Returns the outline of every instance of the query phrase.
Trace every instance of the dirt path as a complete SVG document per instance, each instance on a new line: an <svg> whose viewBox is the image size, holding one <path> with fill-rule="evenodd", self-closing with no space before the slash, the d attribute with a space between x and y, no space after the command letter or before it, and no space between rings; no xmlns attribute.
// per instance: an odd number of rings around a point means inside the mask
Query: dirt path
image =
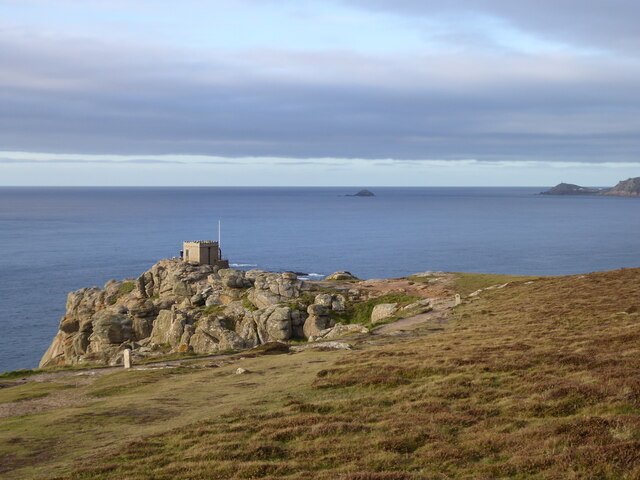
<svg viewBox="0 0 640 480"><path fill-rule="evenodd" d="M66 370L50 372L45 372L16 379L0 385L0 388L8 388L24 384L30 382L49 382L58 379L76 378L76 383L81 384L87 384L91 383L100 376L118 371L123 370L123 366L115 366L113 367L101 367L82 370ZM228 359L233 356L226 354L187 358L177 360L161 361L153 362L137 365L132 365L131 370L143 370L156 369L179 366L186 362L192 361L211 360L223 360Z"/></svg>

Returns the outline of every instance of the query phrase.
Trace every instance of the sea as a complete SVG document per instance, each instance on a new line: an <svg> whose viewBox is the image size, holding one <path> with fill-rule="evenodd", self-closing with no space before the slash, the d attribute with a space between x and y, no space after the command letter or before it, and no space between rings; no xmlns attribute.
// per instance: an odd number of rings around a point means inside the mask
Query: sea
<svg viewBox="0 0 640 480"><path fill-rule="evenodd" d="M545 188L371 188L376 197L352 197L360 188L85 188L1 187L0 198L0 372L35 367L52 340L64 311L67 293L84 287L101 286L111 279L136 278L160 259L178 256L183 240L216 240L220 221L222 253L235 268L301 272L305 278L318 279L337 270L348 270L362 279L404 276L429 270L541 275L561 275L640 266L640 198L553 196L536 195Z"/></svg>

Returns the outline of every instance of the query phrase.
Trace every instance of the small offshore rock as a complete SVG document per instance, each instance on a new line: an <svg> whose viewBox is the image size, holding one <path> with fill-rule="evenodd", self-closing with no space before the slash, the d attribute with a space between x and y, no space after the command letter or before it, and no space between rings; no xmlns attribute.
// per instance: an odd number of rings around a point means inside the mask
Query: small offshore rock
<svg viewBox="0 0 640 480"><path fill-rule="evenodd" d="M375 197L375 194L369 190L365 189L363 189L361 190L355 194L351 195L347 195L345 196L356 197Z"/></svg>

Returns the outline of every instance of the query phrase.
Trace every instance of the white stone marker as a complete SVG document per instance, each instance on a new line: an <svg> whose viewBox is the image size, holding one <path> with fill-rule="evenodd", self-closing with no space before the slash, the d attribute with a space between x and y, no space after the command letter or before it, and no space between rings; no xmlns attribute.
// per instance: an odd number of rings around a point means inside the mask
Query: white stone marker
<svg viewBox="0 0 640 480"><path fill-rule="evenodd" d="M461 304L461 298L460 294L455 294L455 306L457 306Z"/></svg>
<svg viewBox="0 0 640 480"><path fill-rule="evenodd" d="M123 352L123 360L124 368L127 369L131 368L131 350L126 348Z"/></svg>

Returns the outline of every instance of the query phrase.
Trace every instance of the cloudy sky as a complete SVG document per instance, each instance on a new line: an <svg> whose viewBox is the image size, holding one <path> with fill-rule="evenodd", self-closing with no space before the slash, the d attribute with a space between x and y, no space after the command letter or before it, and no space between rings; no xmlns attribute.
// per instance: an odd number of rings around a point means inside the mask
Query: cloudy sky
<svg viewBox="0 0 640 480"><path fill-rule="evenodd" d="M0 185L551 185L563 180L590 185L610 185L623 178L640 175L640 2L629 0L455 0L111 0L0 0Z"/></svg>

